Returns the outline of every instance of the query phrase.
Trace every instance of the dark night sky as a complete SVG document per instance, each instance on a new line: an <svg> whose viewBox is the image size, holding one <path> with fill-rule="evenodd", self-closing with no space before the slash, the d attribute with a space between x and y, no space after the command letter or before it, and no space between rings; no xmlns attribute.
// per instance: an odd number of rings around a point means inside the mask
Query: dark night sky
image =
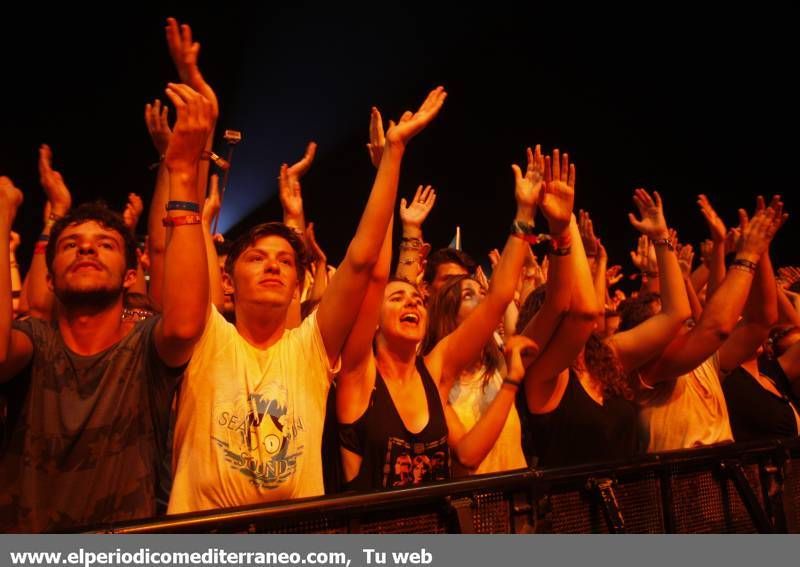
<svg viewBox="0 0 800 567"><path fill-rule="evenodd" d="M279 217L275 178L280 163L298 158L309 138L321 144L316 164L303 183L307 216L318 224L318 235L334 262L340 258L354 230L374 173L365 152L369 107L374 104L390 117L417 106L429 89L443 83L450 95L435 124L413 141L404 164L400 193L408 196L419 183L432 183L441 195L424 231L434 246L447 245L457 223L462 226L465 249L482 259L488 249L502 244L513 210L512 160L523 161L525 145L537 143L570 151L578 168L577 206L589 209L614 261L625 263L635 233L625 218L635 186L658 189L665 198L667 219L687 241L695 242L706 233L693 196L706 191L725 220L733 221L737 206L751 207L754 194L780 192L796 217L797 89L794 83L798 39L787 14L746 12L707 15L679 10L582 13L576 4L554 11L507 9L494 2L476 8L393 5L360 10L297 4L261 12L228 2L216 11L172 6L127 8L124 15L71 10L6 15L0 40L3 62L0 173L11 176L27 195L16 225L27 241L20 258L25 264L40 224L42 197L36 174L37 145L45 141L54 148L55 161L79 201L99 197L120 208L130 190L149 198L154 177L145 167L157 157L144 129L142 109L174 77L163 37L163 19L170 14L190 23L203 46L200 66L220 97L222 112L219 127L243 130L244 142L237 150L222 223L227 230L252 210L248 223ZM782 230L774 249L780 263L798 263L792 249L800 221L794 219Z"/></svg>

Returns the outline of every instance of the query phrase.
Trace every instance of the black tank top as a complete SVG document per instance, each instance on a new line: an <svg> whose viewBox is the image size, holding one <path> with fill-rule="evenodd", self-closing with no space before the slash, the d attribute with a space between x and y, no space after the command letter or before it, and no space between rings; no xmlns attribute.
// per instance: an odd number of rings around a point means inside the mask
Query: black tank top
<svg viewBox="0 0 800 567"><path fill-rule="evenodd" d="M598 404L584 389L576 375L570 370L568 384L558 407L550 413L538 415L532 414L527 415L532 452L538 459L538 466L548 468L627 459L636 455L638 450L637 410L634 403L619 397L605 397L602 405Z"/></svg>
<svg viewBox="0 0 800 567"><path fill-rule="evenodd" d="M793 437L798 434L795 416L792 409L791 388L790 383L778 361L761 357L758 361L759 372L771 380L781 396L777 396L760 385L756 379L746 370L740 366L730 373L723 382L723 390L728 408L732 432L736 441L748 441L781 437Z"/></svg>
<svg viewBox="0 0 800 567"><path fill-rule="evenodd" d="M339 425L339 435L342 446L362 456L361 467L357 476L348 484L346 488L360 491L380 489L409 487L427 482L450 479L450 457L447 442L448 430L437 387L424 364L422 358L417 358L416 366L422 380L427 402L429 419L423 430L415 434L406 428L393 402L388 389L380 373L376 373L376 379L367 410L355 423Z"/></svg>

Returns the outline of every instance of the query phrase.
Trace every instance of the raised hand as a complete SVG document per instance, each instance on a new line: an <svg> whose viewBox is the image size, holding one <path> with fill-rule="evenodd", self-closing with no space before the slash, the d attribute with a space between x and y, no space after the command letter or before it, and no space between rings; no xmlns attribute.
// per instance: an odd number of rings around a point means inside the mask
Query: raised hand
<svg viewBox="0 0 800 567"><path fill-rule="evenodd" d="M779 207L767 207L757 211L751 220L744 209L739 209L739 214L741 230L741 236L738 240L737 247L737 257L757 263L762 254L767 250L772 239L777 231L789 215L782 214L782 202Z"/></svg>
<svg viewBox="0 0 800 567"><path fill-rule="evenodd" d="M219 190L219 177L215 174L211 174L209 182L209 191L204 203L202 210L202 221L203 225L209 228L213 225L214 218L218 215L221 207L221 200Z"/></svg>
<svg viewBox="0 0 800 567"><path fill-rule="evenodd" d="M404 148L413 137L420 132L433 120L440 110L447 95L443 87L438 87L431 91L416 113L406 111L397 123L390 121L388 130L385 135L386 142L398 147Z"/></svg>
<svg viewBox="0 0 800 567"><path fill-rule="evenodd" d="M327 264L327 259L326 255L315 237L314 224L313 222L309 223L305 234L309 252L312 257L314 262L319 263Z"/></svg>
<svg viewBox="0 0 800 567"><path fill-rule="evenodd" d="M677 249L678 255L678 259L682 274L684 278L688 278L691 275L694 255L694 251L691 244L686 244L681 246Z"/></svg>
<svg viewBox="0 0 800 567"><path fill-rule="evenodd" d="M614 265L607 269L606 274L606 282L607 288L617 284L622 280L624 276L621 265Z"/></svg>
<svg viewBox="0 0 800 567"><path fill-rule="evenodd" d="M386 142L384 129L381 115L376 107L372 107L370 116L369 137L369 142L367 146L372 164L377 168L380 163Z"/></svg>
<svg viewBox="0 0 800 567"><path fill-rule="evenodd" d="M658 271L655 249L646 235L641 235L638 240L637 245L637 250L630 252L632 262L639 271L645 273L653 273Z"/></svg>
<svg viewBox="0 0 800 567"><path fill-rule="evenodd" d="M313 162L318 144L312 141L308 145L304 156L297 162L291 166L284 164L281 169L281 174L279 178L279 197L286 217L297 218L302 217L304 213L300 180L307 172Z"/></svg>
<svg viewBox="0 0 800 567"><path fill-rule="evenodd" d="M788 266L777 269L779 284L784 288L788 288L800 279L800 268L792 266Z"/></svg>
<svg viewBox="0 0 800 567"><path fill-rule="evenodd" d="M171 132L168 121L168 107L162 104L159 99L155 99L152 104L149 103L145 105L145 122L152 141L159 155L163 156L166 152Z"/></svg>
<svg viewBox="0 0 800 567"><path fill-rule="evenodd" d="M165 164L170 170L177 169L188 172L195 172L214 122L212 103L206 98L187 85L169 83L166 92L176 109L177 117L165 156Z"/></svg>
<svg viewBox="0 0 800 567"><path fill-rule="evenodd" d="M7 229L10 230L17 212L19 206L22 204L23 198L22 192L16 188L10 178L4 176L0 176L0 215L3 215L3 220L7 222Z"/></svg>
<svg viewBox="0 0 800 567"><path fill-rule="evenodd" d="M540 198L540 208L547 219L551 234L556 235L561 235L568 229L572 214L574 204L575 168L574 164L569 163L569 157L567 153L560 155L559 150L553 149L552 159L548 156L544 158L544 177L545 185Z"/></svg>
<svg viewBox="0 0 800 567"><path fill-rule="evenodd" d="M420 228L432 209L436 199L436 191L429 185L424 188L421 184L417 189L414 198L409 206L405 198L401 198L399 213L403 226Z"/></svg>
<svg viewBox="0 0 800 567"><path fill-rule="evenodd" d="M579 230L586 255L589 257L597 256L599 249L599 241L594 232L593 227L593 223L588 212L583 210L579 210L578 221Z"/></svg>
<svg viewBox="0 0 800 567"><path fill-rule="evenodd" d="M52 168L52 150L48 145L44 144L39 148L39 168L40 182L45 192L51 207L51 214L59 217L65 215L71 207L72 199L71 195L60 173Z"/></svg>
<svg viewBox="0 0 800 567"><path fill-rule="evenodd" d="M524 177L520 168L515 163L511 166L514 173L515 181L515 198L519 207L530 213L531 219L535 216L536 207L541 198L541 193L544 183L544 176L545 160L541 153L541 149L540 145L536 145L533 152L530 147L526 149L527 159L527 165Z"/></svg>
<svg viewBox="0 0 800 567"><path fill-rule="evenodd" d="M635 190L633 200L639 212L641 219L637 219L632 213L629 213L629 219L632 225L644 235L653 240L669 238L667 225L664 217L662 201L658 192L654 192L652 198L646 190L640 188Z"/></svg>
<svg viewBox="0 0 800 567"><path fill-rule="evenodd" d="M200 43L193 41L191 27L187 24L179 25L175 18L167 18L166 36L169 52L178 72L181 82L188 85L201 94L212 104L213 120L217 118L219 111L217 97L200 72L197 61L200 49Z"/></svg>
<svg viewBox="0 0 800 567"><path fill-rule="evenodd" d="M144 209L144 205L141 197L134 193L130 193L123 213L123 219L125 224L131 232L135 231L139 219Z"/></svg>
<svg viewBox="0 0 800 567"><path fill-rule="evenodd" d="M710 265L712 250L713 250L713 241L710 239L706 239L701 242L699 247L700 249L701 262L707 267Z"/></svg>
<svg viewBox="0 0 800 567"><path fill-rule="evenodd" d="M711 238L714 243L720 243L725 241L727 232L725 224L717 214L707 197L703 194L699 194L697 202L709 228Z"/></svg>

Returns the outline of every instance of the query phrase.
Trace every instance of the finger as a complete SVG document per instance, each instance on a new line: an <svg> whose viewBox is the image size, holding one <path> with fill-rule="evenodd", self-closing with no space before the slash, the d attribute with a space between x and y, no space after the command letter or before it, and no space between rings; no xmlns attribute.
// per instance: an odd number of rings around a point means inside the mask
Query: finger
<svg viewBox="0 0 800 567"><path fill-rule="evenodd" d="M428 209L432 209L435 203L436 199L436 194L435 190L432 190L431 195L431 197L427 204L428 208Z"/></svg>
<svg viewBox="0 0 800 567"><path fill-rule="evenodd" d="M150 103L145 104L144 116L146 125L148 131L152 131L153 130L151 117L151 109L152 107Z"/></svg>
<svg viewBox="0 0 800 567"><path fill-rule="evenodd" d="M544 156L544 179L548 185L552 180L552 175L551 160L550 156Z"/></svg>
<svg viewBox="0 0 800 567"><path fill-rule="evenodd" d="M192 45L192 32L190 26L187 24L183 24L180 26L181 34L182 47L185 51L189 51Z"/></svg>
<svg viewBox="0 0 800 567"><path fill-rule="evenodd" d="M655 200L654 202L656 206L660 209L663 209L663 205L662 200L658 191L654 191L653 194Z"/></svg>
<svg viewBox="0 0 800 567"><path fill-rule="evenodd" d="M412 200L412 203L415 202L419 201L422 193L423 187L422 185L419 185Z"/></svg>
<svg viewBox="0 0 800 567"><path fill-rule="evenodd" d="M570 164L569 167L569 173L567 183L567 185L574 188L576 183L576 169L574 164Z"/></svg>
<svg viewBox="0 0 800 567"><path fill-rule="evenodd" d="M516 164L512 164L511 167L513 171L515 182L517 184L521 183L523 178L522 179L522 174L520 169Z"/></svg>
<svg viewBox="0 0 800 567"><path fill-rule="evenodd" d="M178 29L177 21L173 18L167 18L166 35L169 50L171 54L176 55L180 44L180 35Z"/></svg>
<svg viewBox="0 0 800 567"><path fill-rule="evenodd" d="M534 157L533 152L530 147L526 148L527 162L527 169L526 174L534 172L535 166L535 161Z"/></svg>
<svg viewBox="0 0 800 567"><path fill-rule="evenodd" d="M748 215L744 209L740 208L739 210L738 208L738 214L740 222L740 226L742 230L744 230L748 227L749 223Z"/></svg>
<svg viewBox="0 0 800 567"><path fill-rule="evenodd" d="M561 180L560 153L558 149L554 149L552 156L552 172L553 180Z"/></svg>
<svg viewBox="0 0 800 567"><path fill-rule="evenodd" d="M307 171L311 165L314 159L316 153L317 145L314 141L310 141L308 145L305 153L302 159L293 166L293 168L298 175L301 175Z"/></svg>
<svg viewBox="0 0 800 567"><path fill-rule="evenodd" d="M168 115L169 107L164 103L160 117L160 129L164 131L169 131Z"/></svg>
<svg viewBox="0 0 800 567"><path fill-rule="evenodd" d="M172 102L176 109L176 112L178 116L178 120L185 113L186 103L182 97L177 90L173 90L169 85L165 91L167 96Z"/></svg>
<svg viewBox="0 0 800 567"><path fill-rule="evenodd" d="M569 156L567 152L564 152L562 156L561 163L560 171L561 177L561 181L565 183L568 181L569 169Z"/></svg>
<svg viewBox="0 0 800 567"><path fill-rule="evenodd" d="M764 198L761 194L756 197L756 209L755 207L756 212L763 210L766 206Z"/></svg>
<svg viewBox="0 0 800 567"><path fill-rule="evenodd" d="M400 210L403 211L407 209L407 203L405 198L401 198L400 203Z"/></svg>
<svg viewBox="0 0 800 567"><path fill-rule="evenodd" d="M432 186L429 185L425 187L425 188L420 196L420 200L424 205L428 200L432 190Z"/></svg>

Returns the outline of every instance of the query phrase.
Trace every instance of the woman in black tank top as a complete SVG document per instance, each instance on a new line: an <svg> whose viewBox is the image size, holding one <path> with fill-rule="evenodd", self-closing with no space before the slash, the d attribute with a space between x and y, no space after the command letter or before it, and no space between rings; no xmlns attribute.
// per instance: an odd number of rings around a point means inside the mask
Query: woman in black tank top
<svg viewBox="0 0 800 567"><path fill-rule="evenodd" d="M391 230L390 226L356 323L342 352L342 369L337 378L336 397L344 475L351 488L362 490L410 486L450 478L448 431L442 400L446 400L450 387L464 369L479 359L482 349L491 338L508 304L512 301L521 269L528 252L528 245L523 238L509 237L486 298L454 331L443 338L422 358L417 355L427 324L427 313L422 296L415 286L405 281L388 281L391 258ZM517 190L519 225L530 226L538 196L531 191Z"/></svg>
<svg viewBox="0 0 800 567"><path fill-rule="evenodd" d="M678 259L669 241L660 198L653 199L643 190L637 190L634 198L643 220L632 219L634 226L658 244L652 252L657 258L662 308L648 312L646 322L603 339L592 334L599 309L597 297L605 297L605 268L593 282L580 237L573 238L573 260L576 264L568 314L561 321L547 350L550 356L540 356L527 370L525 380L525 397L521 400L526 451L544 468L629 458L637 452L637 411L632 400L640 387L637 370L662 349L677 335L683 323L691 314ZM520 312L519 329L537 312L542 298L533 294ZM588 242L603 255L604 251L598 242Z"/></svg>

